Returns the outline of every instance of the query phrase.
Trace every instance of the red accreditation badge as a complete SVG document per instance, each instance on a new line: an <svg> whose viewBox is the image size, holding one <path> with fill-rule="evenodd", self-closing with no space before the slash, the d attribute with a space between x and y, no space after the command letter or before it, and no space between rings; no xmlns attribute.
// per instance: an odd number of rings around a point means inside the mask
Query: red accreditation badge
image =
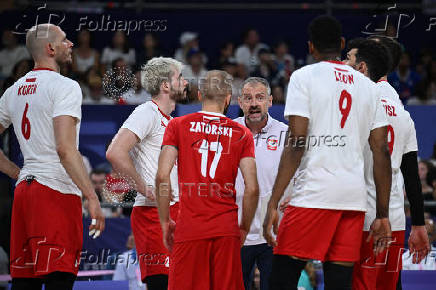
<svg viewBox="0 0 436 290"><path fill-rule="evenodd" d="M273 150L273 151L277 150L278 144L278 139L274 137L269 137L267 140L267 149L269 150Z"/></svg>

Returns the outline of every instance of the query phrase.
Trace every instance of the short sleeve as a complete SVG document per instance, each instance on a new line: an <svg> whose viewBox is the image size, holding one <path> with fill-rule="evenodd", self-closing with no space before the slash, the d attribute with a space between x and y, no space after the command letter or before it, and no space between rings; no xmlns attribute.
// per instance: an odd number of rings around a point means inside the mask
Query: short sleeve
<svg viewBox="0 0 436 290"><path fill-rule="evenodd" d="M405 138L405 143L404 154L408 153L409 152L418 151L418 148L416 134L415 126L413 121L409 115L407 126L407 134Z"/></svg>
<svg viewBox="0 0 436 290"><path fill-rule="evenodd" d="M386 113L382 103L379 97L377 96L375 96L375 100L376 100L375 104L374 113L372 120L373 120L371 126L371 130L382 127L386 126L390 123L388 123Z"/></svg>
<svg viewBox="0 0 436 290"><path fill-rule="evenodd" d="M169 145L179 148L179 142L178 134L179 130L177 128L177 118L173 118L168 124L166 129L165 130L162 146L167 145Z"/></svg>
<svg viewBox="0 0 436 290"><path fill-rule="evenodd" d="M285 109L284 110L284 114L285 118L286 118L292 115L298 116L305 117L310 119L310 101L307 82L306 79L302 75L304 71L302 70L296 70L291 76L288 86Z"/></svg>
<svg viewBox="0 0 436 290"><path fill-rule="evenodd" d="M70 80L66 85L56 87L53 100L54 100L53 118L58 117L56 116L66 115L74 117L80 120L81 118L82 93L79 83Z"/></svg>
<svg viewBox="0 0 436 290"><path fill-rule="evenodd" d="M8 111L7 104L7 94L8 94L10 90L6 90L6 91L0 99L0 123L4 128L8 128L10 125L12 121L11 120L10 115Z"/></svg>
<svg viewBox="0 0 436 290"><path fill-rule="evenodd" d="M123 124L121 127L129 130L135 134L141 141L152 131L155 121L155 113L151 107L146 103L137 107Z"/></svg>
<svg viewBox="0 0 436 290"><path fill-rule="evenodd" d="M252 134L249 130L245 128L245 136L243 137L244 139L243 146L240 159L247 157L255 157L255 152L254 139Z"/></svg>

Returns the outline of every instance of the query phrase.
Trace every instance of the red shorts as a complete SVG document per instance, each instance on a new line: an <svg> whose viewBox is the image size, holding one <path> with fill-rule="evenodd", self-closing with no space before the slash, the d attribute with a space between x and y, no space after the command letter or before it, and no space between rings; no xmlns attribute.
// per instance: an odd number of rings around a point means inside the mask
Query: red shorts
<svg viewBox="0 0 436 290"><path fill-rule="evenodd" d="M240 248L240 237L228 236L174 243L173 249L171 255L171 263L169 279L169 290L190 290L194 289L209 290L216 290L220 289L233 290L244 290L242 271Z"/></svg>
<svg viewBox="0 0 436 290"><path fill-rule="evenodd" d="M307 208L289 206L286 210L283 218L280 224L277 239L277 245L274 249L274 254L294 256L299 258L310 259L314 259L324 261L330 261L353 262L359 260L359 252L365 213L358 211L335 210Z"/></svg>
<svg viewBox="0 0 436 290"><path fill-rule="evenodd" d="M149 206L134 206L131 216L131 225L136 245L141 273L141 280L143 280L149 276L161 274L168 275L169 269L169 253L163 242L162 232L157 208ZM171 219L175 221L177 218L179 208L179 204L177 203L170 207L170 213Z"/></svg>
<svg viewBox="0 0 436 290"><path fill-rule="evenodd" d="M15 189L12 213L11 236L11 254L10 261L11 277L16 278L33 278L42 276L56 271L73 273L77 275L82 247L83 239L82 209L80 196L70 194L63 194L33 180L29 186L26 181L22 181Z"/></svg>
<svg viewBox="0 0 436 290"><path fill-rule="evenodd" d="M389 248L375 257L373 251L373 240L366 242L369 232L365 231L362 237L362 243L360 251L360 262L355 264L353 272L353 289L357 290L364 289L372 289L395 290L402 265L402 256L404 249L405 231L393 231L392 233L393 243L390 244Z"/></svg>

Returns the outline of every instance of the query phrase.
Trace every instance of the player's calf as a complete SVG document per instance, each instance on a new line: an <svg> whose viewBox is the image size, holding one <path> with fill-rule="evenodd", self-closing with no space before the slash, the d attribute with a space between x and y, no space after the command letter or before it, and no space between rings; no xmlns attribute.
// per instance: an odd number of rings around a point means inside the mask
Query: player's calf
<svg viewBox="0 0 436 290"><path fill-rule="evenodd" d="M270 277L270 290L280 290L297 289L298 282L302 271L304 268L307 262L302 260L298 260L285 255L274 255L273 259L271 276Z"/></svg>
<svg viewBox="0 0 436 290"><path fill-rule="evenodd" d="M352 290L352 283L353 265L342 265L331 262L326 262L323 264L324 276L325 290Z"/></svg>

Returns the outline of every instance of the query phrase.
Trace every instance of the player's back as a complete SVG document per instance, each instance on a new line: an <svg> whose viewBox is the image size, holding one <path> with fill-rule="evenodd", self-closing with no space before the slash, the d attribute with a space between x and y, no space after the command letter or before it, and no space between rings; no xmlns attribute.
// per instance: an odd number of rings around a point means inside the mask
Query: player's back
<svg viewBox="0 0 436 290"><path fill-rule="evenodd" d="M79 119L76 125L77 141L78 146L79 131L81 115L81 105L82 97L80 88L77 82L62 76L58 73L47 69L37 69L28 73L7 89L0 101L0 118L3 124L8 126L12 123L14 127L14 131L19 143L24 160L24 164L21 170L18 182L28 175L33 175L41 183L61 192L81 195L80 191L68 175L60 162L56 149L56 144L54 134L53 118L62 115L69 115Z"/></svg>
<svg viewBox="0 0 436 290"><path fill-rule="evenodd" d="M292 205L304 207L365 211L366 207L366 193L364 175L364 165L363 150L368 141L370 130L387 124L379 102L377 102L375 84L362 74L339 62L330 62L324 61L298 69L291 77L285 111L286 116L295 115L309 118L306 150L295 178L294 192L291 201Z"/></svg>
<svg viewBox="0 0 436 290"><path fill-rule="evenodd" d="M417 151L417 144L414 123L409 114L404 108L395 90L385 81L377 83L378 93L388 121L388 145L391 156L392 178L391 194L390 196L389 211L392 230L404 230L405 225L404 208L403 179L400 169L403 155L412 151ZM369 230L370 223L375 218L376 204L376 193L373 175L373 164L372 153L368 145L365 149L365 177L368 193L368 206L367 217L365 220L365 230Z"/></svg>
<svg viewBox="0 0 436 290"><path fill-rule="evenodd" d="M234 187L240 160L245 157L254 157L254 143L251 131L221 114L206 112L199 112L173 119L168 125L164 140L163 145L175 145L178 149L178 165L180 209L175 235L175 241L182 241L209 238L219 236L239 236L237 217L238 208L235 202L236 194ZM170 141L168 136L172 136Z"/></svg>

